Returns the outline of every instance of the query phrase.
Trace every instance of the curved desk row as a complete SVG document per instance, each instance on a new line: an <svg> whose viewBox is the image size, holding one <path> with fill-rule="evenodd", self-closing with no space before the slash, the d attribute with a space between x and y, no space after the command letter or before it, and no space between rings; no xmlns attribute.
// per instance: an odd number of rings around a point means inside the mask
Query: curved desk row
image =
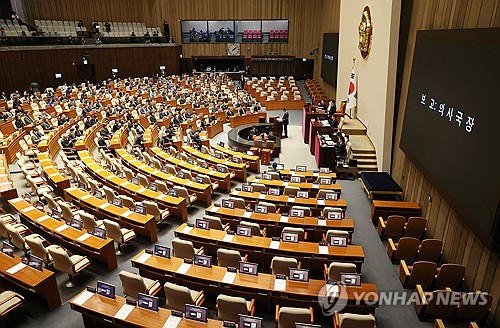
<svg viewBox="0 0 500 328"><path fill-rule="evenodd" d="M258 123L265 123L267 119L267 113L265 112L254 113L249 113L242 115L231 116L229 117L230 127L232 128L243 125Z"/></svg>
<svg viewBox="0 0 500 328"><path fill-rule="evenodd" d="M244 253L248 253L248 257L249 261L259 263L260 265L269 266L274 256L282 256L295 258L303 263L301 267L319 272L323 271L324 265L334 261L355 263L359 273L364 259L364 254L363 247L359 245L347 245L347 247L321 246L317 243L303 241L296 243L278 241L274 242L271 238L256 236L248 237L228 234L226 231L211 229L207 230L191 227L184 223L180 227L175 230L175 236L185 240L189 240L197 247L204 247L205 251L208 255L216 256L218 248L226 248L238 250Z"/></svg>
<svg viewBox="0 0 500 328"><path fill-rule="evenodd" d="M285 306L314 307L316 311L321 312L321 305L318 301L318 297L326 291L326 281L310 279L307 283L287 280L284 290L278 290L275 286L276 275L261 273L257 275L252 275L237 273L227 275L227 267L213 266L209 268L192 264L186 272L177 272L184 262L182 258L173 257L169 259L142 252L132 259L132 266L138 268L141 275L152 279L156 279L163 283L168 281L180 284L197 290L201 290L215 297L220 294L239 296L248 299L254 299L258 302L267 305L271 310L276 305ZM347 303L348 308L356 313L372 313L378 304L378 292L375 284L363 284L359 287L349 286L340 295ZM369 293L370 297L366 299L367 303L356 304L356 294Z"/></svg>
<svg viewBox="0 0 500 328"><path fill-rule="evenodd" d="M56 188L63 189L70 187L70 181L68 177L61 173L56 163L52 159L51 155L46 152L37 154L39 162L40 167L44 174L44 177L48 180L50 184Z"/></svg>
<svg viewBox="0 0 500 328"><path fill-rule="evenodd" d="M172 174L163 172L155 168L153 168L141 162L131 155L124 149L116 149L116 153L121 159L123 163L136 172L143 174L150 178L151 181L158 179L166 182L170 186L176 185L179 186L184 187L191 192L195 193L198 199L205 202L207 206L211 204L211 193L212 195L211 185L199 183L172 175Z"/></svg>
<svg viewBox="0 0 500 328"><path fill-rule="evenodd" d="M79 151L78 155L89 174L99 181L120 193L126 194L134 199L139 201L145 198L157 203L160 208L168 208L169 212L175 217L179 218L183 221L187 221L187 204L186 199L179 197L173 197L160 192L150 190L142 186L134 184L123 178L117 176L111 172L104 169L101 165L97 164L95 160L88 151Z"/></svg>
<svg viewBox="0 0 500 328"><path fill-rule="evenodd" d="M45 212L37 209L30 203L21 198L17 198L9 201L10 205L19 215L22 219L31 225L36 227L57 240L63 245L74 250L78 254L82 254L107 265L108 272L114 270L117 266L117 260L115 252L113 240L109 238L103 239L94 236L83 229L79 230L70 226L63 220L58 220L51 217Z"/></svg>
<svg viewBox="0 0 500 328"><path fill-rule="evenodd" d="M251 212L238 208L232 209L214 206L213 205L206 209L206 214L218 217L225 223L229 223L233 231L236 231L236 226L242 221L246 221L258 223L261 228L266 228L268 237L276 236L280 236L282 230L286 227L294 227L303 228L307 233L308 240L318 242L322 240L324 234L331 229L348 231L351 237L354 231L354 224L352 219L332 220L320 220L316 217L306 217L302 218L283 216L278 213L268 213L266 214Z"/></svg>
<svg viewBox="0 0 500 328"><path fill-rule="evenodd" d="M212 169L204 168L200 166L193 164L188 163L180 159L175 158L164 151L157 147L153 147L149 149L152 155L153 155L162 162L166 162L175 166L181 169L185 169L189 171L194 172L197 174L203 174L209 176L209 178L218 182L220 188L221 188L228 192L231 190L231 181L229 173L223 173Z"/></svg>
<svg viewBox="0 0 500 328"><path fill-rule="evenodd" d="M257 173L261 172L260 171L260 166L261 162L259 156L249 155L245 153L237 151L233 151L233 150L226 147L223 147L219 145L211 145L211 148L215 150L219 151L227 155L232 157L235 156L239 156L242 158L243 162L247 163L249 166L249 170L251 170Z"/></svg>
<svg viewBox="0 0 500 328"><path fill-rule="evenodd" d="M10 175L9 166L6 158L4 154L0 154L0 196L5 199L10 199L17 198L18 196L17 190Z"/></svg>
<svg viewBox="0 0 500 328"><path fill-rule="evenodd" d="M314 183L310 183L306 182L298 183L287 182L280 180L266 180L255 177L251 177L248 181L250 183L257 183L264 184L267 188L271 187L283 189L288 186L299 187L303 191L308 191L311 197L312 196L316 195L319 190L327 190L336 192L341 194L341 188L340 184L332 184L326 185Z"/></svg>
<svg viewBox="0 0 500 328"><path fill-rule="evenodd" d="M151 214L144 215L131 211L129 208L116 206L110 203L108 203L106 199L100 199L95 197L88 192L78 188L72 187L64 190L66 201L71 201L79 207L92 214L100 219L109 219L118 222L120 226L134 230L137 233L149 238L150 242L154 242L158 240L155 218Z"/></svg>

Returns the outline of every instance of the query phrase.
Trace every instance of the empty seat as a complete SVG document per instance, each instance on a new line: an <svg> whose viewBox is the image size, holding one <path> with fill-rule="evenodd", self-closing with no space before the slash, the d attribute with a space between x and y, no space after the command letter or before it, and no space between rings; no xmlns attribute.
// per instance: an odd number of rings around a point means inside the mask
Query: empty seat
<svg viewBox="0 0 500 328"><path fill-rule="evenodd" d="M86 256L74 255L70 256L65 249L57 245L52 245L47 248L49 252L53 259L53 265L55 269L64 273L68 274L70 280L64 285L69 288L75 286L73 279L74 275L82 271L92 263Z"/></svg>
<svg viewBox="0 0 500 328"><path fill-rule="evenodd" d="M217 256L218 264L219 266L228 267L238 268L239 264L239 262L246 262L247 260L247 256L242 257L239 251L235 250L231 250L222 248L217 249Z"/></svg>
<svg viewBox="0 0 500 328"><path fill-rule="evenodd" d="M331 230L327 230L327 232L324 236L324 242L328 242L332 237L343 237L347 238L347 242L348 244L350 243L350 239L349 232L344 230L337 230L329 229Z"/></svg>
<svg viewBox="0 0 500 328"><path fill-rule="evenodd" d="M456 299L453 291L449 290L437 290L430 293L425 293L421 285L416 285L416 290L419 296L419 302L416 302L414 306L416 313L420 318L424 318L425 316L440 317L450 317L456 308L456 302L446 302L442 300L449 300Z"/></svg>
<svg viewBox="0 0 500 328"><path fill-rule="evenodd" d="M244 298L225 295L221 294L222 295L218 295L216 302L217 312L218 319L225 321L238 322L239 318L239 315L253 315L255 310L254 303L254 298L250 301L246 301Z"/></svg>
<svg viewBox="0 0 500 328"><path fill-rule="evenodd" d="M280 308L278 304L276 307L276 316L275 314L276 326L278 328L290 328L295 327L295 322L304 323L313 323L314 321L313 312L312 308L306 309L307 308L284 307Z"/></svg>
<svg viewBox="0 0 500 328"><path fill-rule="evenodd" d="M459 289L463 282L465 278L466 267L462 265L458 264L444 264L439 268L437 269L437 273L432 287L440 289L449 288L455 291Z"/></svg>
<svg viewBox="0 0 500 328"><path fill-rule="evenodd" d="M290 267L291 268L298 268L300 263L294 258L282 257L278 256L274 256L271 262L271 266L272 274L275 275L279 274L288 276Z"/></svg>
<svg viewBox="0 0 500 328"><path fill-rule="evenodd" d="M221 219L218 217L213 216L209 215L205 215L204 214L203 219L209 221L209 225L210 229L213 229L227 231L229 228L229 223L225 223L227 224L223 225Z"/></svg>
<svg viewBox="0 0 500 328"><path fill-rule="evenodd" d="M421 239L424 237L427 230L427 219L422 217L410 217L406 223L405 226L403 236L407 237L411 237Z"/></svg>
<svg viewBox="0 0 500 328"><path fill-rule="evenodd" d="M286 186L284 189L284 195L290 196L294 196L294 198L299 190L300 192L300 188L295 186Z"/></svg>
<svg viewBox="0 0 500 328"><path fill-rule="evenodd" d="M119 277L121 281L124 295L128 297L137 298L139 293L154 295L161 290L161 285L159 281L145 278L137 274L122 270L119 273Z"/></svg>
<svg viewBox="0 0 500 328"><path fill-rule="evenodd" d="M417 255L420 244L420 242L418 239L409 237L403 237L396 244L390 237L388 240L387 252L391 261L398 261L403 260L413 263Z"/></svg>
<svg viewBox="0 0 500 328"><path fill-rule="evenodd" d="M256 192L266 192L266 186L264 184L256 183L252 183L251 186L253 187L253 191Z"/></svg>
<svg viewBox="0 0 500 328"><path fill-rule="evenodd" d="M282 234L286 233L293 234L297 234L298 236L298 240L300 241L304 241L307 237L307 235L304 229L295 227L284 227L282 231Z"/></svg>
<svg viewBox="0 0 500 328"><path fill-rule="evenodd" d="M3 291L0 295L0 318L3 317L15 309L22 305L22 303L24 299L24 297L12 291Z"/></svg>
<svg viewBox="0 0 500 328"><path fill-rule="evenodd" d="M105 219L103 221L108 237L112 239L116 242L118 247L116 251L116 255L121 255L122 253L121 245L130 242L136 235L134 231L126 228L121 228L119 224L111 220Z"/></svg>
<svg viewBox="0 0 500 328"><path fill-rule="evenodd" d="M245 209L246 207L244 199L237 197L230 197L232 196L228 197L228 201L229 200L233 202L234 202L234 207L236 208Z"/></svg>
<svg viewBox="0 0 500 328"><path fill-rule="evenodd" d="M378 233L380 237L386 237L390 238L397 239L403 234L405 227L406 222L406 218L402 216L398 215L390 215L385 222L382 217L379 217L378 228Z"/></svg>
<svg viewBox="0 0 500 328"><path fill-rule="evenodd" d="M490 294L478 291L467 293L461 297L460 302L458 306L454 315L454 319L470 321L477 321L481 323L484 323L491 311L492 301L493 303L493 298Z"/></svg>
<svg viewBox="0 0 500 328"><path fill-rule="evenodd" d="M147 215L148 214L152 215L155 217L155 221L158 222L162 222L166 221L166 220L170 214L168 209L160 210L157 203L152 201L147 200L143 200L142 203L146 208Z"/></svg>
<svg viewBox="0 0 500 328"><path fill-rule="evenodd" d="M188 206L195 202L197 200L197 196L195 194L191 195L190 195L185 187L178 186L174 186L173 189L177 191L179 197L181 197L185 198Z"/></svg>
<svg viewBox="0 0 500 328"><path fill-rule="evenodd" d="M376 328L376 322L375 317L371 314L361 314L345 313L341 313L335 312L334 321L334 328Z"/></svg>
<svg viewBox="0 0 500 328"><path fill-rule="evenodd" d="M443 244L442 240L434 239L424 239L420 245L416 261L428 261L438 263L442 255Z"/></svg>
<svg viewBox="0 0 500 328"><path fill-rule="evenodd" d="M42 259L42 260L46 265L48 268L48 264L52 262L52 258L48 250L44 245L45 239L35 234L31 234L33 235L26 236L25 241L28 246L29 246L31 255L37 256L38 257Z"/></svg>
<svg viewBox="0 0 500 328"><path fill-rule="evenodd" d="M240 225L248 227L252 228L251 229L252 236L260 236L265 237L266 235L266 228L265 228L261 230L259 224L252 222L244 221L240 221Z"/></svg>
<svg viewBox="0 0 500 328"><path fill-rule="evenodd" d="M309 207L301 206L293 206L292 205L291 210L300 210L304 211L304 216L311 216L311 209Z"/></svg>
<svg viewBox="0 0 500 328"><path fill-rule="evenodd" d="M433 262L423 261L418 261L413 264L413 266L408 266L404 260L401 260L400 265L400 281L404 288L414 287L418 284L425 288L431 285L435 277L437 269L437 265Z"/></svg>
<svg viewBox="0 0 500 328"><path fill-rule="evenodd" d="M277 210L276 205L268 202L266 202L262 201L258 203L258 205L263 206L265 206L267 208L267 212L270 213L277 213Z"/></svg>
<svg viewBox="0 0 500 328"><path fill-rule="evenodd" d="M354 263L340 262L331 262L329 266L325 264L324 265L324 276L325 280L338 281L340 281L340 274L343 273L355 273L357 272L357 268L355 264Z"/></svg>
<svg viewBox="0 0 500 328"><path fill-rule="evenodd" d="M184 312L186 304L190 304L200 306L204 303L205 297L203 291L197 291L191 290L186 287L167 282L164 287L166 302L165 306L170 309L173 310Z"/></svg>
<svg viewBox="0 0 500 328"><path fill-rule="evenodd" d="M83 211L79 211L79 216L80 218L83 223L83 228L90 232L94 232L95 227L100 227L104 224L102 220L96 220L94 216L91 214L87 213Z"/></svg>
<svg viewBox="0 0 500 328"><path fill-rule="evenodd" d="M174 256L181 258L194 259L194 254L200 254L200 255L204 254L203 246L199 249L195 249L192 242L190 241L183 240L176 237L172 241L172 245Z"/></svg>
<svg viewBox="0 0 500 328"><path fill-rule="evenodd" d="M10 239L9 232L7 228L8 227L15 230L21 235L29 231L29 228L24 225L25 224L18 223L14 217L9 214L5 214L5 215L0 216L0 236L6 239Z"/></svg>

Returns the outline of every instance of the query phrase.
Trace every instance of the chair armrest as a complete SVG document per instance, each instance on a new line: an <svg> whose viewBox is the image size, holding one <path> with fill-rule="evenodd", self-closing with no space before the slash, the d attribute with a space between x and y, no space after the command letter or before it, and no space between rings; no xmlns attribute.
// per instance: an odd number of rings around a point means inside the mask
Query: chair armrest
<svg viewBox="0 0 500 328"><path fill-rule="evenodd" d="M204 248L203 246L199 248L196 252L196 254L200 255L204 255Z"/></svg>
<svg viewBox="0 0 500 328"><path fill-rule="evenodd" d="M311 323L314 323L314 312L312 307L309 308L311 315Z"/></svg>
<svg viewBox="0 0 500 328"><path fill-rule="evenodd" d="M243 257L243 262L248 262L248 254L244 254L246 255Z"/></svg>
<svg viewBox="0 0 500 328"><path fill-rule="evenodd" d="M279 309L280 309L279 305L276 305L275 315L275 319L276 327L278 326L279 313Z"/></svg>
<svg viewBox="0 0 500 328"><path fill-rule="evenodd" d="M411 274L405 261L401 259L400 263L399 272L399 276L401 284L405 287Z"/></svg>
<svg viewBox="0 0 500 328"><path fill-rule="evenodd" d="M326 240L326 235L324 232L322 235L322 242L325 242Z"/></svg>
<svg viewBox="0 0 500 328"><path fill-rule="evenodd" d="M19 296L16 292L16 294L10 295L11 296L3 300L0 304L1 305L8 302L9 301L14 298L20 298L22 302L24 299L24 297L20 295Z"/></svg>
<svg viewBox="0 0 500 328"><path fill-rule="evenodd" d="M388 238L388 241L387 252L390 259L392 261L394 253L395 253L397 249L392 239L393 238Z"/></svg>
<svg viewBox="0 0 500 328"><path fill-rule="evenodd" d="M297 268L300 269L301 269L301 261L298 261L298 263Z"/></svg>
<svg viewBox="0 0 500 328"><path fill-rule="evenodd" d="M417 316L421 317L425 311L425 309L428 303L427 304L427 299L425 294L421 285L417 284L416 287L416 291L418 295L418 301L414 304Z"/></svg>
<svg viewBox="0 0 500 328"><path fill-rule="evenodd" d="M152 284L147 288L146 289L146 293L149 294L150 290L150 288L156 285L156 283L160 284L161 283L157 280L155 280L153 284Z"/></svg>
<svg viewBox="0 0 500 328"><path fill-rule="evenodd" d="M230 227L229 222L227 223L223 226L223 230L225 231L229 231Z"/></svg>
<svg viewBox="0 0 500 328"><path fill-rule="evenodd" d="M199 291L199 292L194 299L195 303L197 306L201 306L203 303L205 299L204 293L203 291Z"/></svg>
<svg viewBox="0 0 500 328"><path fill-rule="evenodd" d="M445 328L445 326L442 320L440 319L436 319L435 325L434 328Z"/></svg>
<svg viewBox="0 0 500 328"><path fill-rule="evenodd" d="M254 302L255 304L255 299L251 299L249 307L250 316L251 315L253 316L254 315L255 307Z"/></svg>
<svg viewBox="0 0 500 328"><path fill-rule="evenodd" d="M323 272L324 276L324 280L327 280L328 270L328 266L325 264L324 263L324 268Z"/></svg>
<svg viewBox="0 0 500 328"><path fill-rule="evenodd" d="M476 322L472 322L469 324L469 328L479 328L479 327ZM444 326L442 327L444 328Z"/></svg>
<svg viewBox="0 0 500 328"><path fill-rule="evenodd" d="M386 227L386 225L382 217L379 217L378 222L378 234L380 237L384 235Z"/></svg>
<svg viewBox="0 0 500 328"><path fill-rule="evenodd" d="M339 313L336 311L335 311L333 320L333 324L334 328L340 328L340 320Z"/></svg>
<svg viewBox="0 0 500 328"><path fill-rule="evenodd" d="M264 227L261 231L262 236L265 237L267 236L267 229L265 228Z"/></svg>
<svg viewBox="0 0 500 328"><path fill-rule="evenodd" d="M306 241L308 239L307 236L307 231L305 231L304 234L304 240Z"/></svg>

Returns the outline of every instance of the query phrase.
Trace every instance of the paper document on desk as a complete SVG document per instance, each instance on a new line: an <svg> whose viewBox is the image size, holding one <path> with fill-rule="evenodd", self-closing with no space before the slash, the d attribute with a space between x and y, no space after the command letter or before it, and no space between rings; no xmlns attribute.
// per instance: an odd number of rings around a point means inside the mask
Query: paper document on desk
<svg viewBox="0 0 500 328"><path fill-rule="evenodd" d="M320 219L318 219L318 226L326 226L326 220Z"/></svg>
<svg viewBox="0 0 500 328"><path fill-rule="evenodd" d="M235 235L230 234L226 234L223 239L223 242L231 242L233 240L234 236Z"/></svg>
<svg viewBox="0 0 500 328"><path fill-rule="evenodd" d="M339 286L336 284L327 284L326 287L326 296L334 297L338 297L340 290Z"/></svg>
<svg viewBox="0 0 500 328"><path fill-rule="evenodd" d="M140 263L144 263L153 255L151 254L145 253L143 254L135 260L136 262Z"/></svg>
<svg viewBox="0 0 500 328"><path fill-rule="evenodd" d="M291 197L288 197L287 202L291 203L295 202L295 198Z"/></svg>
<svg viewBox="0 0 500 328"><path fill-rule="evenodd" d="M250 218L252 214L252 212L246 211L245 212L243 215L244 218Z"/></svg>
<svg viewBox="0 0 500 328"><path fill-rule="evenodd" d="M87 194L85 195L80 198L81 200L85 200L89 198L94 197L90 194Z"/></svg>
<svg viewBox="0 0 500 328"><path fill-rule="evenodd" d="M111 205L110 203L105 203L99 206L100 209L104 209Z"/></svg>
<svg viewBox="0 0 500 328"><path fill-rule="evenodd" d="M34 206L30 206L26 208L25 207L22 211L21 209L21 212L26 213L30 211L35 209L35 208Z"/></svg>
<svg viewBox="0 0 500 328"><path fill-rule="evenodd" d="M193 230L193 227L188 226L184 227L181 231L181 233L188 234Z"/></svg>
<svg viewBox="0 0 500 328"><path fill-rule="evenodd" d="M132 210L129 210L125 211L125 212L121 214L121 216L125 216L126 217L134 213L135 212L130 211Z"/></svg>
<svg viewBox="0 0 500 328"><path fill-rule="evenodd" d="M21 270L22 269L26 267L26 264L25 264L21 262L6 270L6 272L10 274L14 274Z"/></svg>
<svg viewBox="0 0 500 328"><path fill-rule="evenodd" d="M82 242L91 237L92 235L88 233L84 233L84 234L78 237L77 240L77 241Z"/></svg>
<svg viewBox="0 0 500 328"><path fill-rule="evenodd" d="M95 294L86 290L82 293L71 302L75 304L80 306L82 305L94 295L96 295Z"/></svg>
<svg viewBox="0 0 500 328"><path fill-rule="evenodd" d="M325 255L329 254L329 251L328 246L319 246L319 250L318 248L319 254L321 254Z"/></svg>
<svg viewBox="0 0 500 328"><path fill-rule="evenodd" d="M261 194L263 193L259 194L258 198L261 199L266 199L266 194Z"/></svg>
<svg viewBox="0 0 500 328"><path fill-rule="evenodd" d="M274 290L281 291L285 291L287 283L286 284L286 279L275 279L274 286Z"/></svg>
<svg viewBox="0 0 500 328"><path fill-rule="evenodd" d="M114 316L114 318L122 320L125 320L129 315L135 308L135 306L134 305L124 304L118 311Z"/></svg>
<svg viewBox="0 0 500 328"><path fill-rule="evenodd" d="M320 205L325 205L325 200L317 200L317 204Z"/></svg>
<svg viewBox="0 0 500 328"><path fill-rule="evenodd" d="M146 191L147 189L143 187L143 188L138 189L136 192L138 193L142 193Z"/></svg>
<svg viewBox="0 0 500 328"><path fill-rule="evenodd" d="M186 274L188 272L192 265L188 263L182 263L176 271L176 273L181 274Z"/></svg>
<svg viewBox="0 0 500 328"><path fill-rule="evenodd" d="M68 228L70 227L66 224L64 224L54 229L54 231L59 233L63 231Z"/></svg>
<svg viewBox="0 0 500 328"><path fill-rule="evenodd" d="M52 217L49 217L51 216L45 215L41 217L36 219L37 222L40 223Z"/></svg>
<svg viewBox="0 0 500 328"><path fill-rule="evenodd" d="M281 216L280 218L280 222L283 223L288 223L289 219L289 217L287 216Z"/></svg>
<svg viewBox="0 0 500 328"><path fill-rule="evenodd" d="M280 245L280 241L274 241L274 240L270 242L270 246L268 246L272 249L279 249Z"/></svg>
<svg viewBox="0 0 500 328"><path fill-rule="evenodd" d="M227 271L222 280L222 282L227 284L231 284L233 283L235 278L236 278L237 273L235 272L231 272Z"/></svg>
<svg viewBox="0 0 500 328"><path fill-rule="evenodd" d="M177 328L180 323L182 319L181 317L174 316L170 315L163 326L163 328Z"/></svg>

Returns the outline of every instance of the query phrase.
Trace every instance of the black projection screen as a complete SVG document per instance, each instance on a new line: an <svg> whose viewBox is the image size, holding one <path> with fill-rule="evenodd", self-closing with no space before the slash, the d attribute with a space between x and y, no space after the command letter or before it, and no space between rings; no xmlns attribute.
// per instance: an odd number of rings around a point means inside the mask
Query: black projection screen
<svg viewBox="0 0 500 328"><path fill-rule="evenodd" d="M321 77L328 82L333 85L337 84L338 49L339 39L339 33L324 33L323 36L322 62L321 69Z"/></svg>
<svg viewBox="0 0 500 328"><path fill-rule="evenodd" d="M412 67L401 141L401 148L442 194L456 211L487 246L498 246L500 239L499 226L500 174L498 170L500 162L499 132L500 124L500 29L470 29L461 30L418 31Z"/></svg>

